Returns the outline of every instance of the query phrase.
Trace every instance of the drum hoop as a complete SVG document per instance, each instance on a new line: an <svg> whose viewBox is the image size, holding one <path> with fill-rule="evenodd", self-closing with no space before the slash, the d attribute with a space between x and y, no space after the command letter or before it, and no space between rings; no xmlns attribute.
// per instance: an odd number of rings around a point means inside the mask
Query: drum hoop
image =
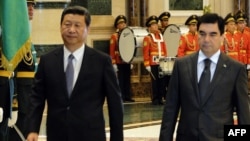
<svg viewBox="0 0 250 141"><path fill-rule="evenodd" d="M180 29L176 24L170 24L166 27L165 28L163 32L163 34L164 34L166 30L170 27L174 26L175 27L179 30L179 34L180 32L181 34Z"/></svg>

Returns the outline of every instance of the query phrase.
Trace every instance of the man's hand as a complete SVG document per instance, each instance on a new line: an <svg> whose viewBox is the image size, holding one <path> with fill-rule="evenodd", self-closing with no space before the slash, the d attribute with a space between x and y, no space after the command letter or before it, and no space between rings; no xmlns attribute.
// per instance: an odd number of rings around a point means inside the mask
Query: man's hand
<svg viewBox="0 0 250 141"><path fill-rule="evenodd" d="M29 133L27 137L27 141L38 141L38 133L32 132L30 133Z"/></svg>

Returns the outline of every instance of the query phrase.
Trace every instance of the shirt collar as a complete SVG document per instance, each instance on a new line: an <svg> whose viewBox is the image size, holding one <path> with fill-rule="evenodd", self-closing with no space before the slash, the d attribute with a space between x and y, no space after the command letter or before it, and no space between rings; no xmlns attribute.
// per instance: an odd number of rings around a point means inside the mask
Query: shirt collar
<svg viewBox="0 0 250 141"><path fill-rule="evenodd" d="M217 64L219 57L219 56L221 52L219 49L218 51L209 58L213 63ZM200 50L199 51L198 60L198 64L202 62L203 60L207 58L204 53Z"/></svg>
<svg viewBox="0 0 250 141"><path fill-rule="evenodd" d="M83 45L72 53L67 49L65 45L64 46L64 58L67 59L70 54L73 54L75 59L78 60L80 59L85 49L85 45L83 43Z"/></svg>

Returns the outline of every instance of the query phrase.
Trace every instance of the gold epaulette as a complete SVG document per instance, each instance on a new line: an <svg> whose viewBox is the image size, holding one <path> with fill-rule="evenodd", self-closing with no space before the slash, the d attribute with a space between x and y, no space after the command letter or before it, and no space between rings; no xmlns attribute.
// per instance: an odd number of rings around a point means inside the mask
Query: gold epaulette
<svg viewBox="0 0 250 141"><path fill-rule="evenodd" d="M19 71L18 73L17 71L17 76L15 77L20 78L34 78L35 72L23 71Z"/></svg>

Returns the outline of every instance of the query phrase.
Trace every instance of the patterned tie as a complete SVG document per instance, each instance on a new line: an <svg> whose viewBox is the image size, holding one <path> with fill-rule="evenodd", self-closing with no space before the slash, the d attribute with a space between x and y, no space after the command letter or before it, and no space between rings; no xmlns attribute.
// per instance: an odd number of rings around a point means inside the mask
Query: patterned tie
<svg viewBox="0 0 250 141"><path fill-rule="evenodd" d="M199 91L201 100L204 98L205 94L210 83L211 76L210 69L211 60L209 59L205 59L204 61L205 65L204 69L201 75L199 83Z"/></svg>
<svg viewBox="0 0 250 141"><path fill-rule="evenodd" d="M74 57L71 53L68 58L68 64L66 70L66 78L67 86L68 94L70 97L73 87L74 73L73 61Z"/></svg>

